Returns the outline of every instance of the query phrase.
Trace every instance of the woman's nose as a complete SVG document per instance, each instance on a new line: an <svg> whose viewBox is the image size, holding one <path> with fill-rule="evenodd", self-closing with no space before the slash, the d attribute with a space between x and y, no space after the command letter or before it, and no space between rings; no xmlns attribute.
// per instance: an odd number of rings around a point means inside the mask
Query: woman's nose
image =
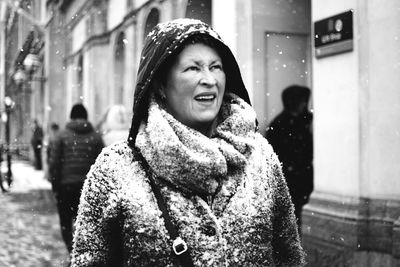
<svg viewBox="0 0 400 267"><path fill-rule="evenodd" d="M209 69L206 69L202 71L202 76L200 82L203 85L212 86L216 85L217 82L216 79L212 73Z"/></svg>

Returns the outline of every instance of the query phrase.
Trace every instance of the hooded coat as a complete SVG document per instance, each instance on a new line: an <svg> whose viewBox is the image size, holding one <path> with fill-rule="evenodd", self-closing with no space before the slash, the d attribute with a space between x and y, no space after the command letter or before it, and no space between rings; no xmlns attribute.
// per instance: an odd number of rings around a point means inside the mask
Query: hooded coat
<svg viewBox="0 0 400 267"><path fill-rule="evenodd" d="M135 94L134 113L129 140L106 147L92 167L84 184L76 225L72 258L72 266L178 266L175 258L171 253L171 240L150 184L148 174L138 154L146 160L152 171L173 223L189 247L194 266L304 266L304 254L299 239L292 205L279 160L266 140L256 130L256 116L252 108L235 59L229 49L209 26L197 20L180 19L160 24L148 35L142 55ZM224 70L227 78L226 94L217 119L218 123L212 136L208 137L178 121L157 103L148 86L161 63L185 40L193 34L204 34L216 39L223 47Z"/></svg>

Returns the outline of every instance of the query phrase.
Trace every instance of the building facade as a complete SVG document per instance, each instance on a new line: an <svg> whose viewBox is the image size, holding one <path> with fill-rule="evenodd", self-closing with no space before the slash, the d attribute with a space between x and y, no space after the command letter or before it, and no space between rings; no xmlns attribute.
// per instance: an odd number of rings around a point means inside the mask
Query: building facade
<svg viewBox="0 0 400 267"><path fill-rule="evenodd" d="M65 92L60 96L65 102L55 96L48 97L50 106L66 105L62 108L48 114L48 121L67 117L69 109L73 103L81 101L87 106L94 121L99 121L106 108L113 104L122 104L131 109L137 68L144 39L148 32L159 22L182 17L187 17L200 19L212 25L222 36L235 53L241 65L244 78L260 118L260 128L265 131L267 124L282 108L280 101L280 94L284 87L293 83L299 83L311 87L311 76L310 1L293 2L283 1L279 3L260 1L221 1L202 0L140 1L111 1L87 1L83 3L76 1L49 1L48 9L55 9L52 23L49 27L51 32L52 25L61 25L58 37L48 36L53 40L63 40L53 45L49 39L46 47L49 51L48 88L55 88L62 80ZM61 77L50 72L62 70ZM269 72L264 72L264 67L259 67L268 64ZM64 114L58 114L59 110L63 110ZM243 39L249 40L243 45ZM297 53L289 53L295 49ZM60 47L65 45L65 50Z"/></svg>
<svg viewBox="0 0 400 267"><path fill-rule="evenodd" d="M5 0L0 3L0 89L0 97L2 120L0 135L1 144L5 144L5 124L10 123L10 135L11 149L29 158L30 138L32 134L32 126L35 119L42 123L44 118L40 116L44 113L43 97L45 88L44 67L43 63L44 55L44 40L46 17L45 0L34 1L30 0L20 1ZM5 107L5 98L9 99L12 104L10 108ZM7 109L10 113L6 114Z"/></svg>
<svg viewBox="0 0 400 267"><path fill-rule="evenodd" d="M314 173L315 189L303 218L303 241L308 250L310 266L400 266L400 178L400 166L397 162L400 158L400 141L398 127L400 123L400 78L399 74L400 50L399 42L400 32L400 3L394 0L378 1L371 0L365 1L330 0L326 1L312 1L311 10L313 23L346 11L352 11L353 49L347 52L324 57L316 57L314 48L313 64L314 144Z"/></svg>
<svg viewBox="0 0 400 267"><path fill-rule="evenodd" d="M83 102L88 109L90 120L95 124L99 123L107 108L114 104L122 104L131 110L137 69L145 36L156 23L182 17L197 18L211 24L231 48L238 61L260 124L260 132L264 134L268 123L282 110L281 93L286 86L293 84L305 85L312 89L312 109L314 113L314 191L303 215L303 243L308 255L309 266L400 266L400 164L400 142L398 126L400 122L400 77L398 73L400 58L400 12L400 3L396 0L375 1L341 0L138 0L96 0L78 1L46 0L43 33L34 26L33 31L45 44L39 52L43 65L34 75L45 78L34 82L29 117L42 118L45 129L54 121L62 125L68 120L70 109L75 102ZM348 11L352 13L352 28L351 49L321 57L316 54L314 23ZM332 26L337 32L341 31L340 23ZM20 49L24 43L9 48ZM28 36L30 31L19 34Z"/></svg>

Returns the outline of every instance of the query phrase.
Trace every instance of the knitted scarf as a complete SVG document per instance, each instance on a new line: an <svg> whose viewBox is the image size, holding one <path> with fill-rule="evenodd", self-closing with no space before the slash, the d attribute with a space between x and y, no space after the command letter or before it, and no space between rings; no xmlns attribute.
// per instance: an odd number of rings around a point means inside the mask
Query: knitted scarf
<svg viewBox="0 0 400 267"><path fill-rule="evenodd" d="M136 146L158 177L167 181L183 192L203 196L214 195L223 188L229 190L237 186L244 177L244 171L251 153L256 145L253 136L255 132L255 112L245 101L233 94L228 94L224 99L218 118L217 126L211 138L179 122L155 101L153 96L150 102L147 122L141 124L136 141ZM229 195L235 193L230 191Z"/></svg>

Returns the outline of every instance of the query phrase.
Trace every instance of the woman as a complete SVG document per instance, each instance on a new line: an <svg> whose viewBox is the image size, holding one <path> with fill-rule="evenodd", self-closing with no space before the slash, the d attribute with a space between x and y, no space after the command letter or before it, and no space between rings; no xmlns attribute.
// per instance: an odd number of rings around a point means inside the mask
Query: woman
<svg viewBox="0 0 400 267"><path fill-rule="evenodd" d="M197 20L180 19L157 25L147 38L143 50L135 93L134 113L128 141L105 148L89 173L83 191L76 226L74 251L72 257L73 266L299 266L304 265L304 254L300 244L292 205L279 162L270 145L256 130L256 117L252 108L235 59L229 49L209 26Z"/></svg>

